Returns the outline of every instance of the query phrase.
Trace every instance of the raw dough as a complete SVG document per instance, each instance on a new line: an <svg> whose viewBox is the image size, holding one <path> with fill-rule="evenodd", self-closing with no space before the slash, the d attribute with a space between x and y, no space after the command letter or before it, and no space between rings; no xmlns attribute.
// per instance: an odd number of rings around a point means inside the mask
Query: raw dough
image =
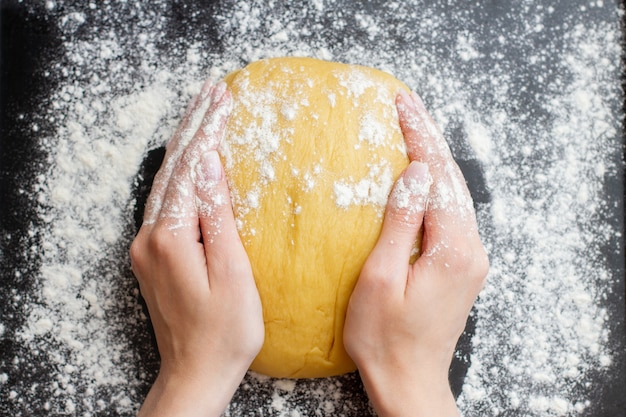
<svg viewBox="0 0 626 417"><path fill-rule="evenodd" d="M235 213L241 238L249 256L262 302L265 326L265 344L250 369L270 376L300 378L332 376L355 370L355 365L344 350L342 336L346 307L362 266L378 238L389 190L408 162L394 102L397 92L406 86L389 74L369 68L304 58L277 58L256 62L225 77L234 98L234 106L220 150L231 189Z"/></svg>

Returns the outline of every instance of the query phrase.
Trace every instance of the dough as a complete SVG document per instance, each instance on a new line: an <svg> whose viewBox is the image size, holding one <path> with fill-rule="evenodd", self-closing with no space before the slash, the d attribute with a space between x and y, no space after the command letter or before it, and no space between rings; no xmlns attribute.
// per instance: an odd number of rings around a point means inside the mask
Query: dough
<svg viewBox="0 0 626 417"><path fill-rule="evenodd" d="M265 344L250 369L270 376L299 378L324 377L353 371L356 367L343 348L342 335L347 304L362 267L378 237L389 192L395 180L409 164L395 106L395 97L399 89L407 87L389 74L369 68L304 58L277 58L255 62L225 78L234 99L233 110L220 151L231 190L240 235L250 259L262 302L265 326Z"/></svg>

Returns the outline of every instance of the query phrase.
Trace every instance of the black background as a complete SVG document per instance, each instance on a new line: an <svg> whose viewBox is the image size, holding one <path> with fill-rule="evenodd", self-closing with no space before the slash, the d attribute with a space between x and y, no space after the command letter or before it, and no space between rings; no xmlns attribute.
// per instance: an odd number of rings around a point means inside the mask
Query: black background
<svg viewBox="0 0 626 417"><path fill-rule="evenodd" d="M28 278L35 275L38 267L37 257L22 249L37 237L28 235L37 219L32 198L25 190L33 183L38 170L32 168L43 164L45 156L37 145L38 133L31 130L28 114L47 100L49 92L56 88L58 81L46 74L46 65L63 54L61 34L57 32L56 23L48 20L43 5L26 5L13 1L2 1L0 12L0 184L0 315L4 324L10 323L0 341L0 356L7 358L19 356L21 347L13 342L13 334L22 324L25 316L20 303L12 301L16 293L28 293L35 284ZM617 357L613 368L617 374L612 376L598 375L594 383L598 385L588 416L626 416L626 364L625 360L626 352L622 349L623 355ZM480 168L473 160L458 160L470 182L470 186L477 203L488 203L489 195L482 182ZM141 168L144 175L136 191L136 197L141 203L149 189L151 177L158 167L163 151L156 151L149 154ZM451 381L455 392L459 393L467 365L467 360L455 360ZM48 375L45 365L35 360L29 366L28 378L45 381ZM184 21L188 9L174 1L169 12L173 21ZM467 359L469 354L469 340L474 326L470 319L467 333L459 344L459 354ZM171 25L172 36L182 38L192 25ZM614 315L624 315L623 296L618 294L614 301L622 304L612 305ZM626 333L622 320L621 328L616 329L623 339L614 342L623 347ZM623 259L613 259L617 267L623 269ZM211 16L211 7L209 3L202 17ZM612 187L623 191L623 183L618 181ZM40 131L50 130L54 127L43 125ZM15 265L20 265L20 275L15 274ZM356 391L360 390L358 379L354 379ZM142 217L139 212L135 214L136 221ZM20 375L12 375L12 379L19 379ZM623 247L618 256L623 257ZM622 279L621 289L623 295L624 291Z"/></svg>

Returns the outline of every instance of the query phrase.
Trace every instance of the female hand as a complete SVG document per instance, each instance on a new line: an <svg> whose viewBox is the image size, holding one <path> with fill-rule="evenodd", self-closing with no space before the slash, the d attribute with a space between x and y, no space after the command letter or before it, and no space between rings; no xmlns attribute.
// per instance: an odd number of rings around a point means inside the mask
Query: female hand
<svg viewBox="0 0 626 417"><path fill-rule="evenodd" d="M224 84L213 86L207 82L187 110L183 122L168 145L164 162L156 177L146 208L144 222L131 247L132 267L147 305L155 332L161 359L160 372L138 415L218 416L223 411L263 343L264 333L261 305L249 262L236 229L225 175L216 149L221 139L230 111L232 99Z"/></svg>
<svg viewBox="0 0 626 417"><path fill-rule="evenodd" d="M444 138L427 112L418 96L400 92L396 101L400 123L411 162L392 190L387 207L381 234L362 271L349 303L344 330L344 342L347 351L356 363L369 396L377 412L385 416L457 416L458 412L448 383L448 372L456 344L464 328L473 303L483 286L488 269L488 259L479 237L472 201L461 172L452 157ZM423 226L422 254L412 266L409 261L419 230Z"/></svg>

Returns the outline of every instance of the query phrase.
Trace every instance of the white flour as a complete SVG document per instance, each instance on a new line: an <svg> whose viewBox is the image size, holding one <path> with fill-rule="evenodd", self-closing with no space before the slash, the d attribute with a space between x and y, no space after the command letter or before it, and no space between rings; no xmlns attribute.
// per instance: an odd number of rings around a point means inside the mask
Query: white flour
<svg viewBox="0 0 626 417"><path fill-rule="evenodd" d="M18 332L19 340L34 357L44 358L53 377L28 386L8 377L10 369L25 367L22 357L4 358L0 365L0 395L7 404L36 406L53 414L135 413L152 378L153 358L138 357L133 337L140 333L142 343L151 343L145 334L146 318L138 304L134 280L129 273L127 249L132 236L133 189L139 167L148 151L163 145L172 134L191 95L196 93L207 75L216 80L250 60L280 55L304 55L366 65L389 71L421 94L457 154L479 159L491 197L490 203L478 205L479 225L492 262L489 281L476 306L477 323L470 368L458 403L464 415L578 416L590 409L592 374L608 368L614 360L609 345L611 319L602 305L618 278L606 264L606 246L617 241L621 232L608 222L617 204L602 197L608 182L620 173L619 87L620 37L617 13L612 3L582 2L561 21L553 9L524 0L488 28L476 24L472 13L447 14L420 1L389 2L350 15L339 2L318 0L310 4L291 7L262 1L226 2L215 10L216 20L198 24L208 14L192 6L184 12L199 28L177 35L167 23L172 14L167 2L103 4L76 6L60 1L46 1L47 11L65 37L66 55L50 66L50 74L60 83L38 116L32 113L32 132L39 132L40 119L54 120L57 130L44 133L40 146L49 156L33 190L45 228L31 232L39 237L39 245L25 249L42 255L35 293L23 298L28 320ZM366 408L364 395L349 391L340 377L319 381L277 381L249 374L225 415L239 415L256 403L256 415L347 415L361 415ZM359 185L392 187L384 167L372 167L372 177L335 185L337 204L359 201ZM594 23L584 15L601 7L612 23ZM375 144L378 126L364 126L363 140ZM215 52L207 33L219 33L223 51ZM299 173L310 187L315 185L315 173ZM518 63L505 53L512 48L523 57ZM287 106L283 112L287 118L295 109ZM355 96L360 85L350 80ZM0 338L9 323L0 324ZM264 174L273 179L271 166ZM252 206L256 196L247 195Z"/></svg>

